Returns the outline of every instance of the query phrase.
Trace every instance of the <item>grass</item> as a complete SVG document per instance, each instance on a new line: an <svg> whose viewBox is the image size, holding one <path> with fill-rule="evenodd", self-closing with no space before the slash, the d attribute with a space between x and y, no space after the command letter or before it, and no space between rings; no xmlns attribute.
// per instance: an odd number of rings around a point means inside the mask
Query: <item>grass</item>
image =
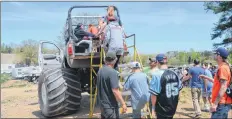
<svg viewBox="0 0 232 119"><path fill-rule="evenodd" d="M1 77L0 84L2 84L11 79L11 76L8 74L1 74Z"/></svg>

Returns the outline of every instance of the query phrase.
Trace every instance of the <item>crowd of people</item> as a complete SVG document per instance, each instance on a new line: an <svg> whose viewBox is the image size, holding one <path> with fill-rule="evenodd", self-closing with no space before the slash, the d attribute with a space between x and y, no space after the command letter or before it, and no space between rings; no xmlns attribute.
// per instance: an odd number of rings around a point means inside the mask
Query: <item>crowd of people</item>
<svg viewBox="0 0 232 119"><path fill-rule="evenodd" d="M133 112L133 118L140 118L144 117L142 110L149 101L150 105L150 108L153 118L157 117L159 119L172 119L175 114L178 103L179 96L182 85L184 81L190 80L190 85L194 111L195 109L195 118L200 118L201 114L200 97L202 97L204 104L204 110L212 113L211 118L228 118L228 113L231 108L232 98L226 94L226 90L230 82L231 78L231 74L230 67L226 60L229 54L225 48L218 48L215 53L215 59L218 64L218 68L215 74L214 79L210 69L210 63L201 63L198 59L194 60L194 66L190 68L187 75L179 75L175 72L169 69L167 65L167 57L163 54L159 54L153 58L149 58L150 63L149 64L151 69L149 73L146 74L142 72L141 65L139 62L134 62L130 63L131 73L127 78L125 83L123 87L124 90L130 90L132 99L131 101ZM124 114L127 110L127 107L125 102L119 89L119 79L118 72L114 69L114 65L117 59L116 52L109 51L111 52L107 52L105 59L105 65L100 69L98 73L97 86L99 88L97 101L100 105L102 118L119 118L119 107L118 102L120 102Z"/></svg>
<svg viewBox="0 0 232 119"><path fill-rule="evenodd" d="M124 84L122 89L131 91L131 101L133 112L133 118L139 118L144 117L142 110L148 102L153 118L156 117L159 119L172 119L176 111L178 103L180 91L185 81L189 81L189 85L191 90L193 105L195 112L195 118L200 118L201 116L200 97L202 97L204 104L204 110L212 112L211 118L227 118L232 102L232 98L226 94L226 90L230 83L231 79L231 74L230 67L226 60L229 54L225 48L218 48L215 53L215 59L218 65L218 68L211 68L212 65L207 63L202 63L197 59L194 60L194 66L187 70L181 75L172 70L168 69L168 58L163 54L159 54L152 58L148 58L151 71L147 74L143 73L141 65L139 62L132 62L130 65L131 71ZM105 48L106 54L103 67L99 69L97 76L97 85L98 89L97 98L97 103L100 107L101 111L101 118L119 118L119 107L121 106L123 114L127 112L127 106L120 90L118 67L119 60L124 52L124 41L126 37L125 33L119 22L120 21L118 17L114 15L115 8L111 6L107 8L107 16L102 19L99 19L99 27L95 28L93 25L89 25L89 32L83 32L81 24L75 30L75 35L81 39L85 36L99 36L104 39L102 44ZM120 106L117 104L120 103Z"/></svg>

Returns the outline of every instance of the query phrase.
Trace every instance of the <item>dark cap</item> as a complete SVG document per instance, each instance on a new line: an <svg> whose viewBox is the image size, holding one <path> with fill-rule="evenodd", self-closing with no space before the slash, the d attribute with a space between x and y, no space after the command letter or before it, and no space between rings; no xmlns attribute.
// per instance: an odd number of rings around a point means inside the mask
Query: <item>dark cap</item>
<svg viewBox="0 0 232 119"><path fill-rule="evenodd" d="M221 47L219 48L215 51L215 55L216 54L220 56L225 59L227 59L227 58L229 54L229 53L225 48Z"/></svg>
<svg viewBox="0 0 232 119"><path fill-rule="evenodd" d="M159 54L156 56L156 60L159 62L164 62L165 59L166 61L167 57L163 54Z"/></svg>
<svg viewBox="0 0 232 119"><path fill-rule="evenodd" d="M107 52L106 55L106 57L105 57L107 61L115 60L117 57L116 58L116 53L114 52Z"/></svg>

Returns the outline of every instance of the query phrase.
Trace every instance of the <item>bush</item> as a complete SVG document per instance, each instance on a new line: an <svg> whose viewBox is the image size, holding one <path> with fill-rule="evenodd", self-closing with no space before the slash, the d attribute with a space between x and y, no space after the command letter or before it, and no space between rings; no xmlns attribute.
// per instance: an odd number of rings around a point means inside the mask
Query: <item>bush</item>
<svg viewBox="0 0 232 119"><path fill-rule="evenodd" d="M11 76L8 74L1 74L1 78L0 83L1 84L11 79Z"/></svg>

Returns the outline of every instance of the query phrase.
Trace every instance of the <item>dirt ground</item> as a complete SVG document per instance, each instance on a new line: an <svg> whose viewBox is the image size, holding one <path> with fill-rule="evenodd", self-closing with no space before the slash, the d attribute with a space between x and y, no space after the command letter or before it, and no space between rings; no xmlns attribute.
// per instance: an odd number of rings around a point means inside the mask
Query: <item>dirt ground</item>
<svg viewBox="0 0 232 119"><path fill-rule="evenodd" d="M1 85L1 118L43 118L39 108L37 93L37 84L27 83L29 82L23 81L15 80L11 80ZM188 89L182 89L178 107L178 108L174 117L177 118L193 118L194 114L194 112L191 99L190 90ZM85 93L83 93L82 103L80 111L72 115L65 116L59 117L61 118L65 117L66 118L86 118L88 117L89 109L89 95ZM210 117L210 113L206 112L202 112L202 117L204 118L208 118ZM95 109L94 117L99 117L100 113L99 114L99 109ZM232 111L231 109L229 116L229 118L232 118ZM130 113L131 109L129 109Z"/></svg>

